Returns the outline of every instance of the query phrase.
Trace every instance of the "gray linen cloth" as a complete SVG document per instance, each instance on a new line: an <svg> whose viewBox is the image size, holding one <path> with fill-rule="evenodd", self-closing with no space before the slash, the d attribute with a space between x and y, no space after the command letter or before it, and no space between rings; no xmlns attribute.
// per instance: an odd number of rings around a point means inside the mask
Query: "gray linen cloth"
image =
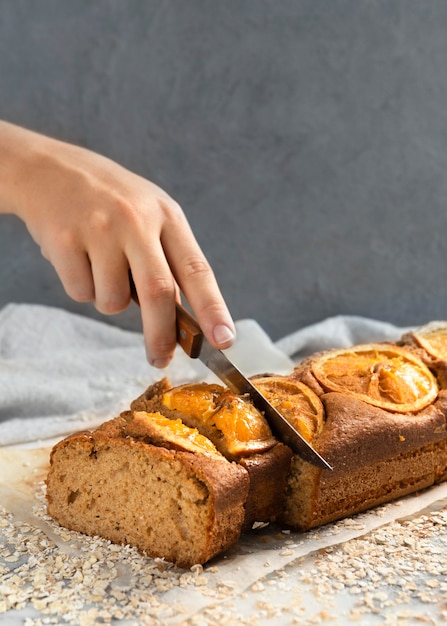
<svg viewBox="0 0 447 626"><path fill-rule="evenodd" d="M176 385L196 380L212 380L207 369L201 364L190 359L178 348L170 366L162 372L150 366L146 359L142 334L125 330L59 309L39 305L11 304L0 311L0 445L10 445L43 440L68 434L73 431L92 427L124 410L149 385L165 375ZM395 340L406 330L383 322L350 316L337 316L297 331L273 344L254 319L237 321L238 343L228 353L246 375L270 371L284 374L293 367L294 362L315 351L370 341Z"/></svg>

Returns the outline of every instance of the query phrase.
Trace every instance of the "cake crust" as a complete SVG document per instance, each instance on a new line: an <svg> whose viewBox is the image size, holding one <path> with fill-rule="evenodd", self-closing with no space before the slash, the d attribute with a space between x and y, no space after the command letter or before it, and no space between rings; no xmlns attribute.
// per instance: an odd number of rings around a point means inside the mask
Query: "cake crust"
<svg viewBox="0 0 447 626"><path fill-rule="evenodd" d="M319 353L296 368L295 374L302 382L306 381L320 397L325 409L325 425L320 435L313 439L314 448L334 467L332 472L316 468L297 457L293 459L289 476L282 522L289 527L305 530L363 511L377 505L429 486L443 479L447 462L446 440L447 392L439 390L436 400L421 411L404 413L391 411L375 406L352 394L335 391L326 392L316 377L314 363L322 357Z"/></svg>

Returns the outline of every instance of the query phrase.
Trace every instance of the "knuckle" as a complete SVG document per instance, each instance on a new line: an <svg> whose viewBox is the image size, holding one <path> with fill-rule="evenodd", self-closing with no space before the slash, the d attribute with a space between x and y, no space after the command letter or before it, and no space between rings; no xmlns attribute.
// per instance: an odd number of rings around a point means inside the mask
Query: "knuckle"
<svg viewBox="0 0 447 626"><path fill-rule="evenodd" d="M95 306L98 311L106 315L113 315L121 312L127 308L130 302L130 298L123 295L114 295L101 300L95 301Z"/></svg>
<svg viewBox="0 0 447 626"><path fill-rule="evenodd" d="M42 256L51 264L59 277L66 293L72 299L77 302L83 303L93 301L95 297L95 289L90 274L85 273L82 268L81 255L81 249L76 239L70 231L61 231L49 242L42 242L40 248Z"/></svg>
<svg viewBox="0 0 447 626"><path fill-rule="evenodd" d="M112 228L113 222L112 216L108 211L100 210L93 210L89 217L89 230L95 234L95 236L103 236L110 232Z"/></svg>
<svg viewBox="0 0 447 626"><path fill-rule="evenodd" d="M89 294L84 291L76 291L68 289L66 289L67 295L69 295L72 300L83 303L86 302L92 302L93 298L93 294Z"/></svg>
<svg viewBox="0 0 447 626"><path fill-rule="evenodd" d="M74 286L69 286L65 287L65 291L66 291L70 298L77 302L83 303L90 302L94 300L94 292L86 290L76 285L72 285Z"/></svg>
<svg viewBox="0 0 447 626"><path fill-rule="evenodd" d="M151 343L151 354L157 356L157 358L169 356L172 352L175 346L175 339L168 339L154 338Z"/></svg>
<svg viewBox="0 0 447 626"><path fill-rule="evenodd" d="M78 248L76 238L70 229L61 229L53 234L48 238L41 242L40 248L42 256L54 264L54 260L56 259L65 257L70 254L76 252Z"/></svg>
<svg viewBox="0 0 447 626"><path fill-rule="evenodd" d="M158 366L163 367L168 364L169 360L172 358L176 344L176 340L175 333L173 332L163 334L159 333L146 338L146 351L149 362L155 365L158 361Z"/></svg>
<svg viewBox="0 0 447 626"><path fill-rule="evenodd" d="M175 286L172 278L159 276L161 277L153 277L142 285L142 292L141 296L145 299L153 300L158 302L173 299L175 292Z"/></svg>
<svg viewBox="0 0 447 626"><path fill-rule="evenodd" d="M55 268L61 280L67 295L75 301L82 303L94 301L95 293L93 284L88 280L82 280L70 271L64 271L57 267Z"/></svg>
<svg viewBox="0 0 447 626"><path fill-rule="evenodd" d="M40 251L43 258L50 262L52 262L52 257L51 248L47 247L48 246L43 243L40 246Z"/></svg>
<svg viewBox="0 0 447 626"><path fill-rule="evenodd" d="M204 257L196 255L185 259L183 264L182 271L184 275L186 280L191 279L201 279L211 277L213 273L209 264Z"/></svg>
<svg viewBox="0 0 447 626"><path fill-rule="evenodd" d="M102 199L97 206L90 211L88 217L88 229L96 236L106 236L120 228L124 225L134 222L138 213L138 208L131 197L126 197L118 191L109 191L107 197Z"/></svg>
<svg viewBox="0 0 447 626"><path fill-rule="evenodd" d="M224 303L220 300L215 299L205 304L199 312L204 316L215 319L220 319L226 316L226 308Z"/></svg>
<svg viewBox="0 0 447 626"><path fill-rule="evenodd" d="M169 221L177 221L185 219L184 213L179 203L173 199L169 197L164 197L159 200L159 205L165 217Z"/></svg>

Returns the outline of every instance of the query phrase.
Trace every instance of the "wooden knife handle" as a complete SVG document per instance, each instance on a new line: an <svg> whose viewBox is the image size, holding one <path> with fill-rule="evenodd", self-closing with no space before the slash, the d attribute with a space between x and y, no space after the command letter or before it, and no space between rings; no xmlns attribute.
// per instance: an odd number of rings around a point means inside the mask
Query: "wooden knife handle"
<svg viewBox="0 0 447 626"><path fill-rule="evenodd" d="M203 334L197 322L180 304L176 304L176 316L177 338L178 343L182 347L186 354L193 358L198 358L201 350L203 338Z"/></svg>

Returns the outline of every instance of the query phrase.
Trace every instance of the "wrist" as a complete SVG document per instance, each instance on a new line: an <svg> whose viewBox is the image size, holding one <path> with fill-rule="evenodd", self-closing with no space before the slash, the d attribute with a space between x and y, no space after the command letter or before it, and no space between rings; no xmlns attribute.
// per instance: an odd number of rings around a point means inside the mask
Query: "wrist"
<svg viewBox="0 0 447 626"><path fill-rule="evenodd" d="M51 140L39 134L0 120L0 213L12 213L24 220L36 165L48 149L45 145Z"/></svg>

